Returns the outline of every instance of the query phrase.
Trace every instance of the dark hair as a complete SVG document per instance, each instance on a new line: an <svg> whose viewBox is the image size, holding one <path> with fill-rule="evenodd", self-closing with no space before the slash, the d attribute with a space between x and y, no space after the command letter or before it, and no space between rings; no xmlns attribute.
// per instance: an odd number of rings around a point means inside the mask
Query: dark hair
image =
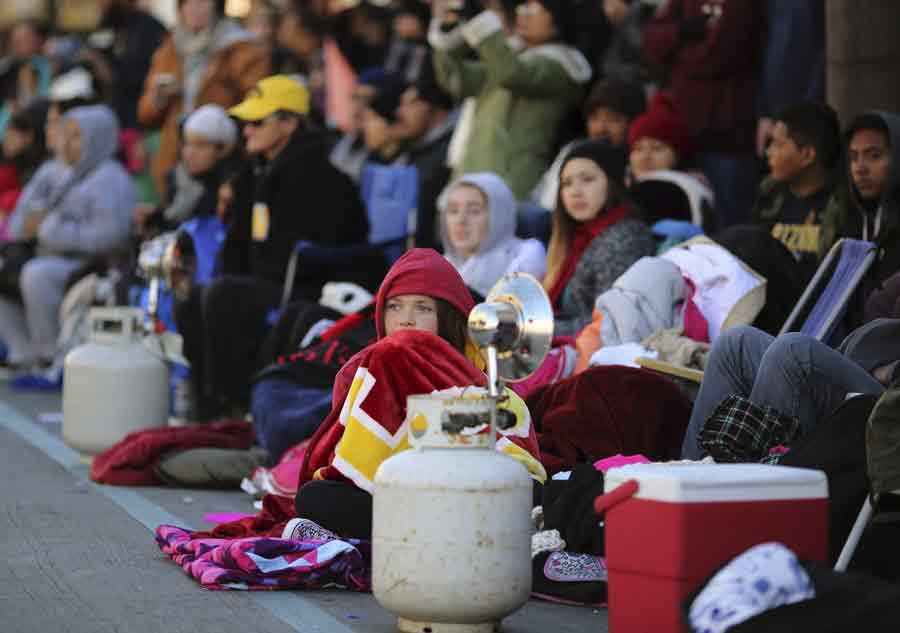
<svg viewBox="0 0 900 633"><path fill-rule="evenodd" d="M647 108L646 94L643 87L640 83L613 79L604 79L595 83L591 89L583 105L582 112L585 117L589 117L594 111L602 107L625 116L630 122L642 114Z"/></svg>
<svg viewBox="0 0 900 633"><path fill-rule="evenodd" d="M866 112L853 118L847 128L844 137L848 144L854 134L862 130L872 130L880 133L884 135L889 147L891 144L891 136L890 131L883 117L879 113L873 112Z"/></svg>
<svg viewBox="0 0 900 633"><path fill-rule="evenodd" d="M826 169L830 169L840 155L841 147L840 125L835 111L828 105L817 102L804 102L799 104L788 106L775 116L775 121L783 123L787 129L787 134L799 148L809 147L815 149L817 162Z"/></svg>
<svg viewBox="0 0 900 633"><path fill-rule="evenodd" d="M435 298L437 307L438 323L438 335L464 355L466 350L466 346L468 339L468 330L467 323L468 315L463 314L460 310L444 299Z"/></svg>
<svg viewBox="0 0 900 633"><path fill-rule="evenodd" d="M12 116L9 121L8 127L32 134L32 142L24 151L22 155L16 158L16 162L27 169L35 168L46 158L45 137L45 127L49 101L39 98L33 101L25 108Z"/></svg>

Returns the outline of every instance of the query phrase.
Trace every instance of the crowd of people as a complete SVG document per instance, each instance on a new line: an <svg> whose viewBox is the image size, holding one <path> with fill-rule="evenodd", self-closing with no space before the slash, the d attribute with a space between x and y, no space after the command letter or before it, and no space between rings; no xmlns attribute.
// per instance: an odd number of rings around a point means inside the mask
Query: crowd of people
<svg viewBox="0 0 900 633"><path fill-rule="evenodd" d="M134 297L134 263L141 243L200 218L218 237L205 257L211 273L175 300L170 327L182 335L194 393L193 421L251 414L270 465L309 436L296 512L343 535L367 537L373 470L397 448L378 439L402 427L405 395L483 382L483 363L466 335L466 313L506 273L527 272L543 283L556 314L554 351L533 380L516 389L526 401L542 389L634 361L611 349L640 343L640 354L661 352L645 339L664 331L703 357L707 371L672 458L699 459L709 452L702 426L726 397L736 395L798 421L798 437L811 437L849 393L880 394L894 383L900 351L895 349L900 285L900 114L876 111L855 113L844 127L824 100L824 9L819 1L763 2L756 0L496 0L292 1L255 0L243 21L226 16L222 0L178 0L176 24L169 30L130 0L104 0L100 26L88 36L48 33L40 23L22 21L8 32L0 72L0 237L0 333L8 366L25 375L59 364L60 308L67 290L88 273L115 276L120 304ZM828 250L842 237L874 242L878 259L851 302L840 331L851 334L845 347L795 334L773 338ZM542 457L541 420L517 425L502 444L542 484L553 470ZM330 516L331 499L341 499L342 517Z"/></svg>

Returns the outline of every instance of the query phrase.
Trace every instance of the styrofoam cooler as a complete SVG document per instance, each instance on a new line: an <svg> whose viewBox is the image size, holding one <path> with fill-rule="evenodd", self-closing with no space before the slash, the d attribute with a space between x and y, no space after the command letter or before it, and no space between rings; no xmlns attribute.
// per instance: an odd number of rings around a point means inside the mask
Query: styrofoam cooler
<svg viewBox="0 0 900 633"><path fill-rule="evenodd" d="M673 633L687 631L682 610L684 600L717 569L753 545L770 541L781 542L803 559L825 562L827 555L828 519L828 491L825 473L815 470L755 464L637 464L609 470L605 480L605 494L597 499L596 508L605 512L605 548L609 578L609 624L611 633Z"/></svg>

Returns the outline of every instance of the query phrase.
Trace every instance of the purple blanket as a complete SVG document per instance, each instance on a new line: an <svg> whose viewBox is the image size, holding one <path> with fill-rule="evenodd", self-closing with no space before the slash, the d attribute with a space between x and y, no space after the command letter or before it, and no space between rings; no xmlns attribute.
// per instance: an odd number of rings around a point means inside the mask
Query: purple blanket
<svg viewBox="0 0 900 633"><path fill-rule="evenodd" d="M229 589L252 590L339 588L370 592L370 543L357 540L290 540L267 537L253 537L236 539L192 538L190 531L171 525L160 525L156 531L156 539L160 549L193 578L209 589Z"/></svg>

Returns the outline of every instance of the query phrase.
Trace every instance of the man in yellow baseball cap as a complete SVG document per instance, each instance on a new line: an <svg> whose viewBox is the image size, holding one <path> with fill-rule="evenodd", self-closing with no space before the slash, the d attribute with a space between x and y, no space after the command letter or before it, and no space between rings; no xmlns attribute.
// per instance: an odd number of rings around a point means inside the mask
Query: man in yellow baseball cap
<svg viewBox="0 0 900 633"><path fill-rule="evenodd" d="M248 155L271 161L298 135L302 135L307 127L306 120L310 107L309 91L299 79L288 75L276 75L262 79L248 92L243 101L229 110L229 114L243 122L243 134Z"/></svg>
<svg viewBox="0 0 900 633"><path fill-rule="evenodd" d="M230 115L244 121L259 121L280 111L304 116L308 114L310 109L310 99L308 90L299 80L288 75L274 75L260 80L253 89L248 92L243 101L229 110Z"/></svg>
<svg viewBox="0 0 900 633"><path fill-rule="evenodd" d="M227 210L228 229L221 251L221 274L214 277L206 288L197 289L196 299L179 306L177 320L184 338L184 350L197 376L201 377L198 407L207 418L218 417L232 405L247 406L255 362L268 330L268 315L281 305L285 274L296 243L301 240L327 245L363 244L369 231L366 211L355 183L328 160L335 134L309 122L310 99L307 89L298 79L282 74L261 79L229 113L242 122L248 158L231 180L233 195ZM317 301L324 283L333 279L353 281L378 273L378 263L351 258L328 266L300 266L294 286L295 298Z"/></svg>

